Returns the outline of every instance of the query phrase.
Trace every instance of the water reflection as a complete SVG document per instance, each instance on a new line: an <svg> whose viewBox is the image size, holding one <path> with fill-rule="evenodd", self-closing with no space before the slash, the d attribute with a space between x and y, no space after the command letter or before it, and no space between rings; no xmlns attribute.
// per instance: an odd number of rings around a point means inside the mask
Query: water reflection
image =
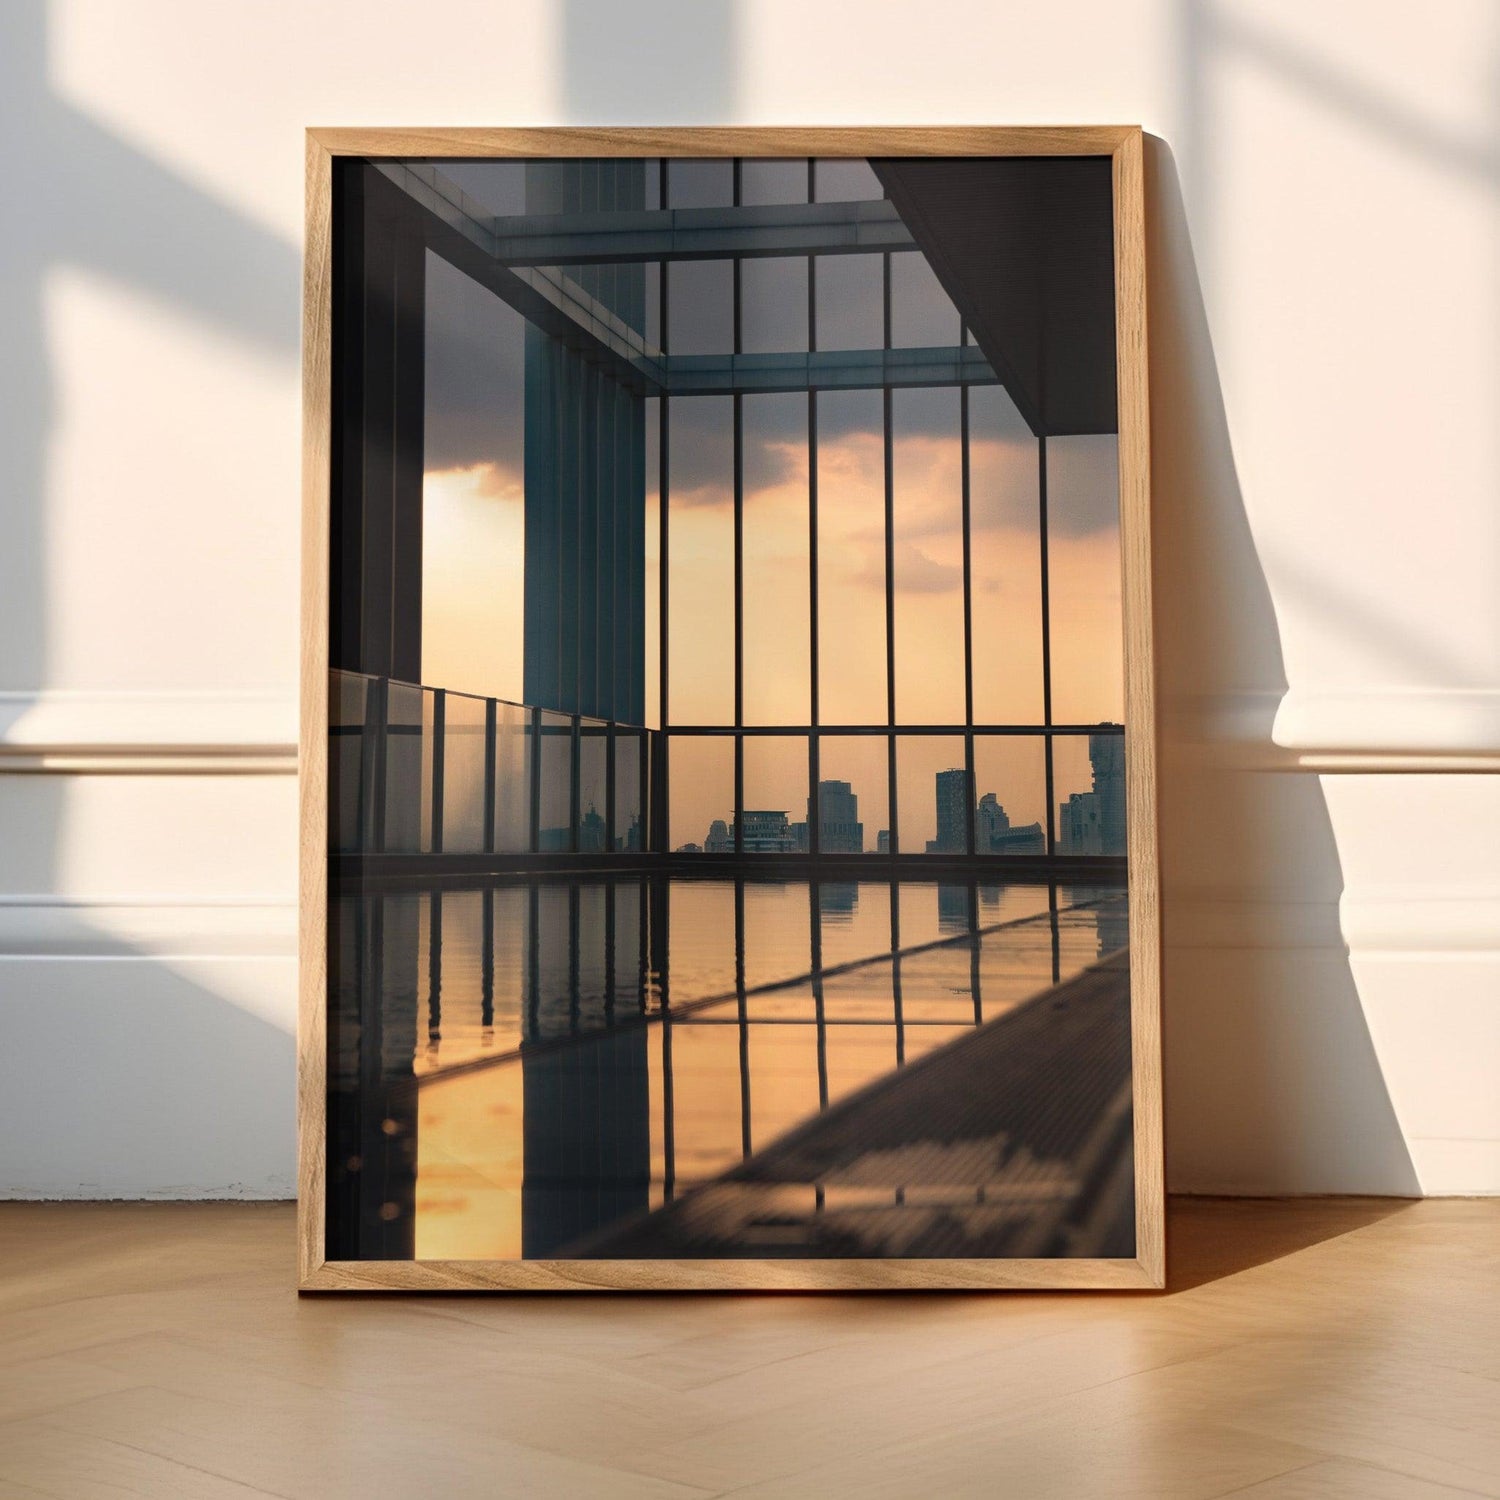
<svg viewBox="0 0 1500 1500"><path fill-rule="evenodd" d="M480 1259L647 1252L611 1248L609 1239L717 1179L864 1088L1005 1014L1126 944L1126 904L1121 888L984 883L767 881L633 876L494 882L477 889L418 889L334 896L330 903L329 1247L332 1258ZM887 1195L899 1203L907 1184L891 1183ZM821 1212L826 1198L820 1184L809 1201ZM1069 1088L1066 1064L1054 1088Z"/></svg>

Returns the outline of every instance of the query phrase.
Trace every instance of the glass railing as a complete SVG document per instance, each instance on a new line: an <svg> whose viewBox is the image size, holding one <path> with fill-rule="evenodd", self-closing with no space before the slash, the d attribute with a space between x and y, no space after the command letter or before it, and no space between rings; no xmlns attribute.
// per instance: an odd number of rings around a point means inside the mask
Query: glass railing
<svg viewBox="0 0 1500 1500"><path fill-rule="evenodd" d="M633 853L645 851L652 737L648 729L356 673L335 671L331 673L329 727L329 848L332 853L432 854Z"/></svg>

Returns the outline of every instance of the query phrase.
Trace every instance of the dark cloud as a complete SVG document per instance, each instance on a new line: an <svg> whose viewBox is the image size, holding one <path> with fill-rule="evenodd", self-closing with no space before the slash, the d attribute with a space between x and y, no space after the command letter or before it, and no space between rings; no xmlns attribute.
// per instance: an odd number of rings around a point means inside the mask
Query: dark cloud
<svg viewBox="0 0 1500 1500"><path fill-rule="evenodd" d="M786 393L748 397L743 403L744 439L744 481L747 492L773 488L799 477L805 482L808 470L808 439L809 403L804 393Z"/></svg>
<svg viewBox="0 0 1500 1500"><path fill-rule="evenodd" d="M424 466L430 470L465 467L484 461L520 470L524 427L524 320L502 300L436 255L427 255L427 330L426 334Z"/></svg>
<svg viewBox="0 0 1500 1500"><path fill-rule="evenodd" d="M670 403L668 482L673 504L733 504L733 417L731 396L675 397Z"/></svg>
<svg viewBox="0 0 1500 1500"><path fill-rule="evenodd" d="M493 461L519 472L524 439L525 339L523 320L504 302L435 256L429 256L426 379L426 463L433 470ZM1036 441L1001 386L970 389L971 509L976 529L1033 527L1037 513ZM1114 437L1092 436L1049 439L1049 520L1055 536L1083 535L1115 528L1119 511ZM728 503L732 495L732 417L729 397L674 398L671 422L672 486L687 503ZM820 256L815 263L818 348L874 348L884 340L882 256ZM750 352L799 352L808 348L806 259L789 257L745 263L742 272L741 345ZM670 346L674 353L726 352L733 344L732 272L729 261L678 263L671 271ZM772 488L805 472L809 403L803 393L746 396L744 465L748 489ZM892 333L898 347L956 343L959 317L924 260L915 253L893 256ZM497 214L520 212L542 189L553 190L558 163L450 162L442 168L462 189ZM892 400L895 439L958 441L959 393L953 388L897 390ZM820 392L816 404L818 433L823 444L883 433L880 391ZM729 203L732 190L730 164L722 160L673 162L668 173L671 203L683 207ZM795 201L805 189L805 161L746 162L741 185L748 201ZM878 181L863 161L820 161L816 166L818 200L882 197ZM934 507L931 534L952 527L945 507ZM655 201L655 167L645 173L645 194ZM654 287L654 267L640 274Z"/></svg>

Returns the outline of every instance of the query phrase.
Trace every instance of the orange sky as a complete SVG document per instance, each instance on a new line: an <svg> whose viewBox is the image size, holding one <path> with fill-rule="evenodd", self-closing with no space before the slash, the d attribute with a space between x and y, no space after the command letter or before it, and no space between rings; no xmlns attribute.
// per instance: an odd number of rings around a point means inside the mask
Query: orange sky
<svg viewBox="0 0 1500 1500"><path fill-rule="evenodd" d="M428 684L522 700L523 495L520 474L496 462L425 475L423 679ZM895 624L898 722L958 722L964 717L960 480L958 447L946 437L916 433L895 440ZM885 722L883 452L878 434L858 432L819 441L820 674L823 723ZM976 436L970 441L976 721L1037 723L1042 718L1034 445ZM1086 489L1113 482L1112 439L1054 439L1049 446L1054 722L1089 723L1123 719L1118 531L1068 524L1075 499L1086 516L1100 509ZM745 703L747 724L806 723L809 647L806 443L766 444L775 482L746 490L745 503ZM675 625L669 655L673 723L732 723L733 645L732 498L726 482L673 495L670 601ZM679 756L674 781L672 842L701 841L712 817L729 817L728 741ZM995 790L1016 823L1045 817L1040 741L984 742L977 760L978 792ZM962 762L961 741L910 741L898 769L905 846L935 834L933 772ZM885 789L863 768L870 749L844 741L822 774L854 780L870 848L885 821ZM804 808L774 764L796 765L799 742L753 748L765 772L746 800L803 815ZM648 643L656 630L655 525L648 523ZM647 649L647 721L657 723L656 651ZM1057 795L1088 788L1086 753L1080 770L1058 778Z"/></svg>

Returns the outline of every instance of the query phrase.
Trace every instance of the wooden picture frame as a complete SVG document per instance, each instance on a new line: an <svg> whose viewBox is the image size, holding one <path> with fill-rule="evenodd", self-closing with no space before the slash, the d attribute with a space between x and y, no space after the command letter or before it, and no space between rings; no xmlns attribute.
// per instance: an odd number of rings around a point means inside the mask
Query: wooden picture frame
<svg viewBox="0 0 1500 1500"><path fill-rule="evenodd" d="M1160 957L1156 807L1156 717L1153 670L1142 134L1135 126L1074 127L538 129L311 128L306 135L306 228L303 331L303 561L301 651L298 1101L299 1166L298 1277L303 1291L563 1290L1151 1289L1163 1287L1165 1266L1159 987ZM1112 161L1120 548L1123 592L1129 887L1130 1049L1134 1127L1135 1255L1128 1258L961 1259L337 1260L324 1254L327 1186L330 566L334 283L333 184L335 158L716 157L1107 157Z"/></svg>

